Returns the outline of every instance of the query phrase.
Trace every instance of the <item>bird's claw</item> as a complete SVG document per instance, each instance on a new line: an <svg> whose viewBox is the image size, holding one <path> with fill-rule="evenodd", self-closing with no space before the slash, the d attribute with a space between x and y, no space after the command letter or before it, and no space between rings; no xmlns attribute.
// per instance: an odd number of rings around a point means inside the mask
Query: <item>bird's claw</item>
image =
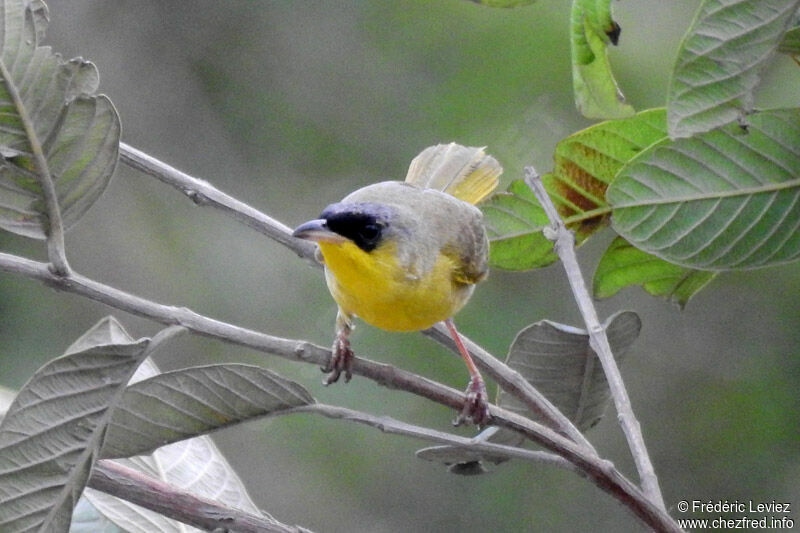
<svg viewBox="0 0 800 533"><path fill-rule="evenodd" d="M328 374L323 381L323 385L329 385L338 381L341 374L344 373L344 378L345 382L349 382L352 376L352 362L354 355L348 339L345 335L337 335L332 346L332 354L327 366L321 368L322 371Z"/></svg>
<svg viewBox="0 0 800 533"><path fill-rule="evenodd" d="M466 400L462 410L454 421L452 425L459 426L465 423L472 423L480 427L486 425L490 419L488 397L487 391L484 381L480 378L471 378L465 392Z"/></svg>

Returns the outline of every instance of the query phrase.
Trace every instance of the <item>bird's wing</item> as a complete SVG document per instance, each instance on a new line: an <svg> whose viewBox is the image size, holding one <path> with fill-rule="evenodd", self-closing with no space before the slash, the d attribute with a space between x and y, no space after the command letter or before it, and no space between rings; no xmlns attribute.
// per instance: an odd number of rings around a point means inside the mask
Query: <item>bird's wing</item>
<svg viewBox="0 0 800 533"><path fill-rule="evenodd" d="M422 151L411 163L405 181L420 187L442 191L473 205L478 203L492 192L498 184L502 168L494 158L484 152L483 148L475 147L467 147L454 143L431 146Z"/></svg>

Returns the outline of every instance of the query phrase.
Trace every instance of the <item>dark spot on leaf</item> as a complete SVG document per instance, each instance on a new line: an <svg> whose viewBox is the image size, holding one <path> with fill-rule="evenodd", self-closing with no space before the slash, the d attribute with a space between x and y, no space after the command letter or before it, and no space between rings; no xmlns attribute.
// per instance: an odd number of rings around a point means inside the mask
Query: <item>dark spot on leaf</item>
<svg viewBox="0 0 800 533"><path fill-rule="evenodd" d="M621 27L616 22L612 21L610 29L605 30L606 35L609 37L610 42L614 45L618 45L619 39L621 32Z"/></svg>

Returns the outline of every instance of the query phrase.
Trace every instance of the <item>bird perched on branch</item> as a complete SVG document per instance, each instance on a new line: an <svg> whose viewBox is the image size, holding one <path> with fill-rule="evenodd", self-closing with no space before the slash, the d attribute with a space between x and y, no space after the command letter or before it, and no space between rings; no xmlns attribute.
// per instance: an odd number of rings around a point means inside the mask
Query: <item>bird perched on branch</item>
<svg viewBox="0 0 800 533"><path fill-rule="evenodd" d="M386 181L363 187L324 209L319 218L298 226L293 233L295 237L317 242L325 267L326 284L338 306L335 339L325 384L336 382L344 371L346 382L350 379L353 354L348 338L356 316L376 327L390 331L421 331L443 320L467 365L470 375L466 403L455 424L470 420L479 425L488 421L488 402L484 381L457 333L452 318L468 301L477 283L485 279L488 271L488 241L480 210L474 206L496 189L502 169L498 162L479 148L450 144L428 147L412 161L404 182Z"/></svg>

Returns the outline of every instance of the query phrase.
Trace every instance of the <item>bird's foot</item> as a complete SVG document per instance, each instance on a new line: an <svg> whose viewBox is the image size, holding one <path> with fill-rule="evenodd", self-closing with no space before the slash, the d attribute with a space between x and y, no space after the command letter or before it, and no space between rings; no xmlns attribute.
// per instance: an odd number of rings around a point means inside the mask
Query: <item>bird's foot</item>
<svg viewBox="0 0 800 533"><path fill-rule="evenodd" d="M350 346L349 340L345 334L337 334L332 347L332 355L327 366L321 368L322 371L328 374L323 380L323 384L327 385L337 382L341 374L344 373L344 378L345 382L349 382L352 376L352 371L351 371L354 354Z"/></svg>
<svg viewBox="0 0 800 533"><path fill-rule="evenodd" d="M479 377L477 378L471 378L466 390L466 400L461 412L453 422L455 427L470 422L478 426L483 426L488 423L490 417L489 410L488 395L484 381Z"/></svg>

